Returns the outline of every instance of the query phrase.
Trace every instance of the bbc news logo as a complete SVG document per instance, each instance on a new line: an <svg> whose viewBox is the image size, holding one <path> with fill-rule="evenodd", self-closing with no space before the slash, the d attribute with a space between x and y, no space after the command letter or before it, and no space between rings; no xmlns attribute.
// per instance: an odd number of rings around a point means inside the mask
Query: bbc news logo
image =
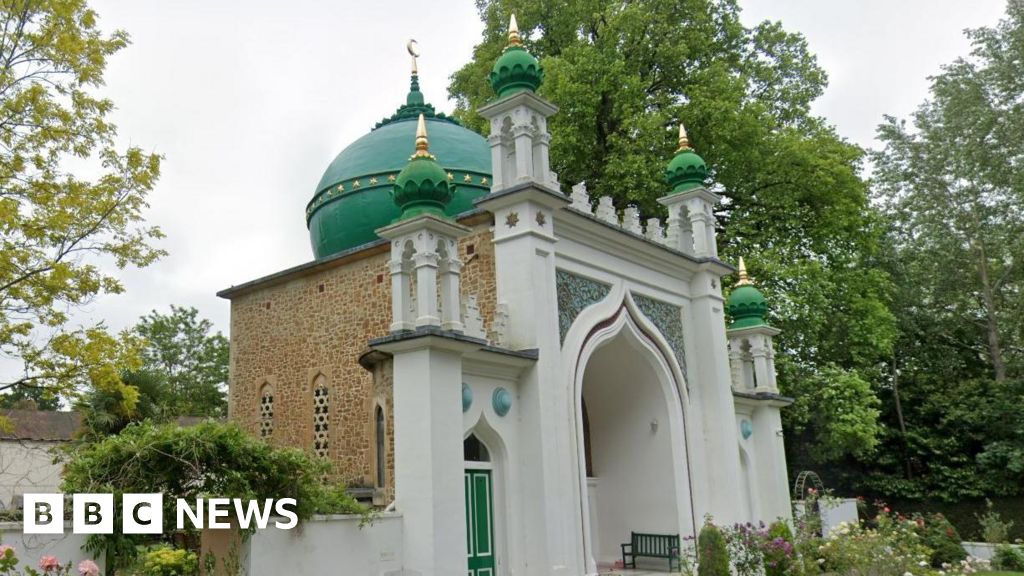
<svg viewBox="0 0 1024 576"><path fill-rule="evenodd" d="M265 530L274 518L273 527L280 529L292 529L297 525L296 500L292 498L256 500L247 500L222 498L196 499L193 503L179 497L175 503L176 529L232 529L232 517L240 529L256 528ZM130 493L121 497L121 521L120 532L124 534L161 534L164 529L164 498L162 493ZM115 530L115 498L113 494L72 494L72 532L76 534L112 534ZM64 534L66 495L59 493L24 494L24 509L23 532L27 534Z"/></svg>

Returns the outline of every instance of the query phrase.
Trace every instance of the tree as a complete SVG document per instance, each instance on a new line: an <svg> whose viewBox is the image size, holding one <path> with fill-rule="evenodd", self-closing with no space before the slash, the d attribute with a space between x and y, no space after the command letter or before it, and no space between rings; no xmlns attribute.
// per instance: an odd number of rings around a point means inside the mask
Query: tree
<svg viewBox="0 0 1024 576"><path fill-rule="evenodd" d="M886 272L879 267L882 221L868 201L868 187L859 174L864 151L838 137L829 125L808 111L826 85L826 76L800 36L785 31L778 23L764 22L749 29L740 23L738 3L732 0L639 0L625 3L608 0L480 0L477 5L486 30L472 60L454 74L448 91L458 102L456 117L482 133L486 128L475 109L494 98L486 76L507 42L505 34L510 14L515 13L527 48L540 59L546 75L540 91L561 108L550 121L552 166L566 186L584 180L593 193L612 196L619 208L633 202L646 216L659 216L661 209L655 200L667 192L663 172L675 149L678 124L684 120L695 148L708 163L716 191L724 197L717 214L723 258L734 260L744 255L758 284L774 306L772 322L784 331L778 342L782 389L806 404L785 416L788 443L800 442L806 428L828 429L823 438L836 443L824 450L813 444L790 446L788 454L812 452L830 459L851 450L862 454L876 444L872 409L858 410L859 423L833 427L834 421L809 422L810 415L831 412L827 404L808 404L831 396L816 391L822 385L845 397L844 383L858 381L857 391L871 395L882 379L878 366L889 358L896 331L889 305L893 288Z"/></svg>
<svg viewBox="0 0 1024 576"><path fill-rule="evenodd" d="M170 314L159 314L155 310L142 318L133 330L147 342L142 350L143 366L151 378L161 379L161 402L167 416L226 416L227 404L225 393L228 377L228 364L229 346L228 339L219 332L211 333L213 326L209 320L198 318L198 309L172 306Z"/></svg>
<svg viewBox="0 0 1024 576"><path fill-rule="evenodd" d="M875 195L888 220L887 254L882 263L900 286L894 301L900 331L884 384L893 402L883 410L882 456L863 466L854 484L886 497L956 499L992 495L1020 495L1024 484L1024 421L1019 410L1024 362L1024 329L1019 316L1024 307L1024 21L1024 2L1009 2L1006 18L994 27L967 31L973 47L969 56L955 60L932 79L930 96L907 121L887 117L878 130L884 147L873 154Z"/></svg>
<svg viewBox="0 0 1024 576"><path fill-rule="evenodd" d="M894 219L893 242L898 254L898 265L906 271L906 281L914 296L907 322L910 333L930 340L946 353L960 357L961 351L986 357L992 378L1003 382L1024 363L1024 335L1019 314L1024 305L1024 152L1024 3L1009 2L1007 18L996 29L984 28L968 33L974 46L971 57L958 59L932 80L931 97L912 116L912 126L889 116L878 130L885 147L875 155L877 194ZM914 328L928 326L928 335Z"/></svg>
<svg viewBox="0 0 1024 576"><path fill-rule="evenodd" d="M127 46L128 36L120 30L106 36L97 28L97 15L81 0L11 0L0 7L0 185L0 353L23 363L22 376L0 384L0 391L28 385L64 394L88 383L113 389L119 386L121 369L137 367L138 341L126 334L112 335L102 326L73 327L68 312L100 295L119 293L124 289L115 276L101 268L109 261L119 268L148 265L164 253L149 244L162 236L158 229L143 224L146 197L159 176L160 158L134 147L118 151L114 144L117 129L106 119L114 103L97 96L108 57ZM85 166L80 172L96 174L93 178L78 177L68 170L70 165Z"/></svg>
<svg viewBox="0 0 1024 576"><path fill-rule="evenodd" d="M296 498L295 512L301 520L315 513L359 513L368 518L369 511L344 492L343 487L325 482L331 464L321 459L312 458L300 449L274 447L245 433L237 424L207 421L190 427L182 427L172 424L134 423L119 433L96 442L74 443L67 447L62 489L66 493L114 493L118 502L122 493L164 493L164 533L174 532L176 499L183 498L193 506L197 498L236 498L263 502L267 499ZM122 534L117 529L114 534L90 536L85 549L94 552L107 551L108 566L123 567L128 566L138 553L137 545L147 537L143 535ZM115 526L121 526L120 509L115 512Z"/></svg>

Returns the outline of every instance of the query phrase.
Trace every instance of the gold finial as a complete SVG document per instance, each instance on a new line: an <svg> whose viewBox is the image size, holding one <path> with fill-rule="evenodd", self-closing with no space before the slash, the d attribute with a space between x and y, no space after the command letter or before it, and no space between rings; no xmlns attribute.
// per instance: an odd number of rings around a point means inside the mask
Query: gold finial
<svg viewBox="0 0 1024 576"><path fill-rule="evenodd" d="M678 141L679 145L677 152L686 150L690 148L687 133L684 124L680 122L679 129L679 137Z"/></svg>
<svg viewBox="0 0 1024 576"><path fill-rule="evenodd" d="M510 19L508 35L509 46L521 46L522 44L515 15L513 13Z"/></svg>
<svg viewBox="0 0 1024 576"><path fill-rule="evenodd" d="M429 145L426 128L424 115L421 113L419 116L416 134L415 145L415 152L412 157L432 157L429 152Z"/></svg>
<svg viewBox="0 0 1024 576"><path fill-rule="evenodd" d="M736 285L737 286L748 285L752 284L748 276L748 275L743 257L741 256L739 259L739 269L738 267L739 280Z"/></svg>
<svg viewBox="0 0 1024 576"><path fill-rule="evenodd" d="M420 54L417 45L417 41L414 39L410 39L407 43L407 49L412 59L412 66L411 73L414 75L418 75L417 60Z"/></svg>

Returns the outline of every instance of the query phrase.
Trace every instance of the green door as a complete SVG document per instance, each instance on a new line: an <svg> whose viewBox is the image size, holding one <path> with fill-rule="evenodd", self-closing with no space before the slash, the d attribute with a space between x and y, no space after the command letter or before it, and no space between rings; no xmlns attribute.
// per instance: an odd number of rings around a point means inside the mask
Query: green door
<svg viewBox="0 0 1024 576"><path fill-rule="evenodd" d="M494 550L492 493L491 472L487 470L465 470L465 486L467 521L467 546L468 576L495 576L495 557Z"/></svg>

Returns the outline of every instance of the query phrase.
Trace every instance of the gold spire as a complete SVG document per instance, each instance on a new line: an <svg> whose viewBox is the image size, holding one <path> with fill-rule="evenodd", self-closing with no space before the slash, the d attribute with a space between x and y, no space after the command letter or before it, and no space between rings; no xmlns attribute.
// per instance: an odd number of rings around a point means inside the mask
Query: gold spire
<svg viewBox="0 0 1024 576"><path fill-rule="evenodd" d="M424 115L421 113L419 116L416 134L415 145L415 152L412 158L423 157L433 158L429 152L429 145L426 128Z"/></svg>
<svg viewBox="0 0 1024 576"><path fill-rule="evenodd" d="M515 15L512 13L510 20L508 34L509 47L522 45L521 39Z"/></svg>
<svg viewBox="0 0 1024 576"><path fill-rule="evenodd" d="M679 146L677 152L683 151L689 149L690 149L687 133L684 124L680 122L679 129L679 137L678 142Z"/></svg>
<svg viewBox="0 0 1024 576"><path fill-rule="evenodd" d="M748 276L748 275L743 257L741 256L739 259L739 269L738 267L739 280L736 285L737 286L748 285L752 284Z"/></svg>

